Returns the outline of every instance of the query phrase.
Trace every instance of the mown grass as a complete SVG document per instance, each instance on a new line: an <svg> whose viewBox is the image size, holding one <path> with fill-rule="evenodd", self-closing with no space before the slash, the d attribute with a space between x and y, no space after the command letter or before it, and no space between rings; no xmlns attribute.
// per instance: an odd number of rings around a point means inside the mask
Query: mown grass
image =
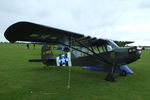
<svg viewBox="0 0 150 100"><path fill-rule="evenodd" d="M150 69L149 65L150 59L150 51L143 51L141 59L128 66L134 71L134 74L127 75L127 77L120 77L117 73L115 75L117 82L113 83L104 81L104 79L107 73L95 71L86 70L80 67L71 67L71 88L69 89L67 88L68 82L68 68L59 68L52 66L49 68L42 68L45 66L41 63L28 63L28 59L36 58L40 58L40 54L41 46L37 45L35 51L31 45L28 51L25 44L0 44L0 100L149 100L150 96Z"/></svg>

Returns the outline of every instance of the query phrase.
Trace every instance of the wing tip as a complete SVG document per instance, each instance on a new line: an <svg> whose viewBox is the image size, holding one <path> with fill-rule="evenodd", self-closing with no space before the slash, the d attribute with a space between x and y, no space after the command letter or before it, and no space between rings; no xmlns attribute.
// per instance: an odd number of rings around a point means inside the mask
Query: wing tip
<svg viewBox="0 0 150 100"><path fill-rule="evenodd" d="M22 24L26 24L31 22L24 21L20 21L18 22L17 22L9 26L4 33L4 37L10 42L13 43L17 41L16 38L15 38L13 33L16 31L15 28L17 26L18 26Z"/></svg>

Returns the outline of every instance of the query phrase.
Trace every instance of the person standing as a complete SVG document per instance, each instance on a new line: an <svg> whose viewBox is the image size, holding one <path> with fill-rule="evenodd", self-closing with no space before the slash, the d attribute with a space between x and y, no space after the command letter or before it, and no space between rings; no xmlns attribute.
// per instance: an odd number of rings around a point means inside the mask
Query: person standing
<svg viewBox="0 0 150 100"><path fill-rule="evenodd" d="M35 49L35 44L33 44L33 49Z"/></svg>
<svg viewBox="0 0 150 100"><path fill-rule="evenodd" d="M29 44L27 42L27 49L29 49Z"/></svg>

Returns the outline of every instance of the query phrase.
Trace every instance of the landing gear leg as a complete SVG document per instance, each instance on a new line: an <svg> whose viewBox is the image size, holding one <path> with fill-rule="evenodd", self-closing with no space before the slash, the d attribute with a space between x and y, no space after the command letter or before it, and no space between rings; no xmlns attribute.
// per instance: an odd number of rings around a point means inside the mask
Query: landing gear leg
<svg viewBox="0 0 150 100"><path fill-rule="evenodd" d="M124 78L127 74L128 73L124 70L121 70L120 72L120 76L124 76Z"/></svg>
<svg viewBox="0 0 150 100"><path fill-rule="evenodd" d="M105 79L106 81L115 82L116 81L114 76L113 73L113 67L112 67L110 72L108 74Z"/></svg>

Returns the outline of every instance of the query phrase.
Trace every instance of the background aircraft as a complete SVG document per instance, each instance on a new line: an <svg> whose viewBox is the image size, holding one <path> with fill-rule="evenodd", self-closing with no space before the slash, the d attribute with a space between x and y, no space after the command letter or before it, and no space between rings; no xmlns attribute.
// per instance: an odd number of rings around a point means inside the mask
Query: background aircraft
<svg viewBox="0 0 150 100"><path fill-rule="evenodd" d="M119 47L117 44L110 40L100 38L100 39L89 37L91 36L85 36L81 34L67 31L54 28L41 25L28 22L19 22L12 25L6 30L4 36L5 34L6 39L13 43L17 41L24 41L37 42L43 44L48 44L42 47L42 49L41 58L43 58L36 61L42 61L44 64L49 65L55 65L59 66L60 65L65 66L63 65L74 66L100 66L104 68L104 69L108 71L108 75L106 76L105 80L113 82L115 79L113 73L114 73L114 69L118 69L120 73L121 77L122 76L126 75L126 71L122 70L121 70L120 66L128 64L133 62L140 58L141 52L136 46L132 47ZM52 45L51 44L55 45L59 45L60 44L69 47L70 51L66 54L59 57L55 57L48 46L48 45ZM33 61L35 60L31 60L29 61ZM62 60L59 59L61 58Z"/></svg>

